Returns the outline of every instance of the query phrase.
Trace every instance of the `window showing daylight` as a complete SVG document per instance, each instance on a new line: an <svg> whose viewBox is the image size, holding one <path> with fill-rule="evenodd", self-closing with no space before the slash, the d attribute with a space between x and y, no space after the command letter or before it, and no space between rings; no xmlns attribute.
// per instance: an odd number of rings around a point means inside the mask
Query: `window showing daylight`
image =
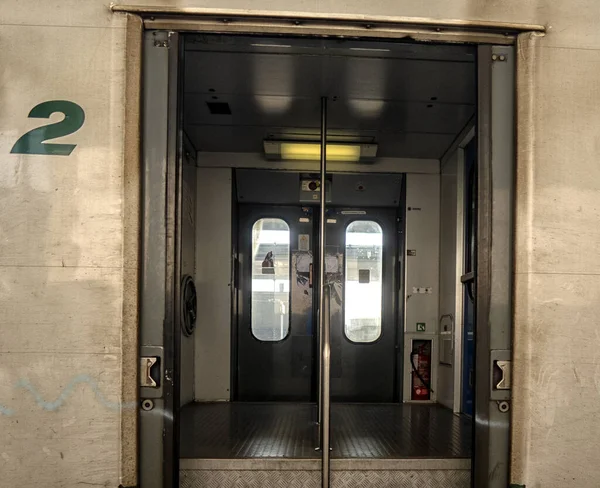
<svg viewBox="0 0 600 488"><path fill-rule="evenodd" d="M381 226L373 221L355 221L348 226L346 232L345 254L346 265L345 270L344 331L347 338L353 342L364 343L372 342L378 339L381 333L382 305L382 262L383 234Z"/></svg>
<svg viewBox="0 0 600 488"><path fill-rule="evenodd" d="M262 218L255 222L252 229L252 281L251 294L252 298L251 319L251 329L254 336L261 341L280 341L288 335L290 319L289 311L290 299L290 232L288 224L283 219L273 218Z"/></svg>

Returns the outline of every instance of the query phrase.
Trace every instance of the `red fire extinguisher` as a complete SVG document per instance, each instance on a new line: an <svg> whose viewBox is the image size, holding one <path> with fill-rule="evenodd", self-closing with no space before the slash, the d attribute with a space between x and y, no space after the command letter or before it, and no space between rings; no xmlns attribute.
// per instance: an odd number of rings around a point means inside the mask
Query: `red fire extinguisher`
<svg viewBox="0 0 600 488"><path fill-rule="evenodd" d="M411 354L412 374L412 391L411 400L429 400L431 388L430 385L430 370L431 361L430 348L427 343L423 343L416 348Z"/></svg>

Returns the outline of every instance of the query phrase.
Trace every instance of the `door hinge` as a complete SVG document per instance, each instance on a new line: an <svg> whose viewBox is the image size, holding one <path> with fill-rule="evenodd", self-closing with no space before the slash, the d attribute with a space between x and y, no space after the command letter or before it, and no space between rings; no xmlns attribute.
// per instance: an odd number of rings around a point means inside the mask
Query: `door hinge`
<svg viewBox="0 0 600 488"><path fill-rule="evenodd" d="M154 47L167 48L171 47L170 46L170 42L167 40L158 40L158 39L154 41Z"/></svg>

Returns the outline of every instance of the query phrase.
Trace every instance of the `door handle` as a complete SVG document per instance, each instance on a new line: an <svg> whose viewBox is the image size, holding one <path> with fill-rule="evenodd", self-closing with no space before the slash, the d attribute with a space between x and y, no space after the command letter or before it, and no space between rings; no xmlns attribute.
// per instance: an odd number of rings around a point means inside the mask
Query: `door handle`
<svg viewBox="0 0 600 488"><path fill-rule="evenodd" d="M499 401L509 400L511 396L512 371L511 370L511 350L490 350L490 377L490 400Z"/></svg>
<svg viewBox="0 0 600 488"><path fill-rule="evenodd" d="M499 390L511 390L511 362L506 360L494 360L494 389Z"/></svg>
<svg viewBox="0 0 600 488"><path fill-rule="evenodd" d="M313 286L313 263L310 263L309 268L309 288L312 288Z"/></svg>
<svg viewBox="0 0 600 488"><path fill-rule="evenodd" d="M140 357L140 386L145 387L154 388L158 388L160 385L160 364L159 357Z"/></svg>

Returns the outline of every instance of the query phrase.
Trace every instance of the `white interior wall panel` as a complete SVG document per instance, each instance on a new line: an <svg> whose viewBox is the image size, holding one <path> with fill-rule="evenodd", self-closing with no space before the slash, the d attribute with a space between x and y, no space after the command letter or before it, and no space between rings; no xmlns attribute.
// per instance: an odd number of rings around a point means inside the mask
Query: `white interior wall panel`
<svg viewBox="0 0 600 488"><path fill-rule="evenodd" d="M452 315L452 321L445 317L443 324L456 327L457 312L456 307L456 294L462 292L461 288L457 288L457 261L456 257L457 247L456 243L457 231L457 178L458 150L455 150L441 167L440 188L440 269L439 292L439 320L444 315ZM438 402L452 409L456 408L454 402L454 368L461 366L457 364L444 364L440 362L438 370L437 397ZM443 330L440 325L439 334L440 351L444 344L444 340L447 336L442 335ZM455 335L451 334L448 339L453 350L452 339ZM440 358L433 358L437 363Z"/></svg>
<svg viewBox="0 0 600 488"><path fill-rule="evenodd" d="M199 168L197 174L196 267L196 284L198 296L198 320L195 335L195 401L226 401L230 399L231 323L231 285L232 201L232 170L228 168Z"/></svg>
<svg viewBox="0 0 600 488"><path fill-rule="evenodd" d="M433 341L431 383L435 386L437 375L437 343L439 296L440 196L440 175L408 174L406 178L406 274L405 343L408 348L412 339L429 339ZM410 399L411 378L410 351L405 348L404 363L404 400ZM430 293L415 293L415 288L421 289L430 288ZM425 323L425 331L417 331L417 323ZM408 255L413 250L416 255Z"/></svg>
<svg viewBox="0 0 600 488"><path fill-rule="evenodd" d="M409 333L416 332L416 322L426 322L426 334L435 334L437 330L439 291L439 264L440 182L440 175L408 174L406 178L406 251L415 251L416 255L406 257L406 289L407 297L405 330ZM413 292L414 287L420 288L431 287L431 293L417 293Z"/></svg>

